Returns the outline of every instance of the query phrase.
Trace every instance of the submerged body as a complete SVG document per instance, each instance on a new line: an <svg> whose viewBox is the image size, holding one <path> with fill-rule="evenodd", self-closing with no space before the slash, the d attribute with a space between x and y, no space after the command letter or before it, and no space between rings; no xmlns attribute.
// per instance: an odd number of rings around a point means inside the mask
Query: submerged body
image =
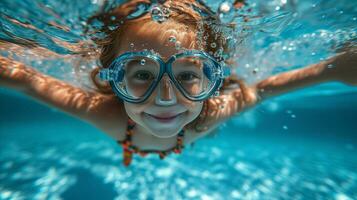
<svg viewBox="0 0 357 200"><path fill-rule="evenodd" d="M96 126L116 140L123 140L128 118L131 115L142 112L143 108L139 105L126 105L122 102L118 101L114 95L104 95L99 93L89 92L72 86L66 83L51 77L41 74L35 70L20 63L2 57L0 58L1 68L1 86L15 89L51 106L58 108L70 114L88 122ZM207 105L210 112L199 126L204 130L198 131L193 128L188 130L184 143L188 144L207 134L222 122L226 120L233 115L255 105L266 98L306 86L331 81L341 81L351 85L357 85L356 75L357 71L356 58L356 54L351 52L347 52L332 58L322 63L317 64L301 69L288 72L271 77L252 86L245 85L238 88L234 88L217 97L213 97L207 101ZM148 133L144 127L138 127L133 138L133 142L142 149L166 149L172 147L176 142L175 137L167 138L156 137ZM203 105L191 108L191 104L187 103L187 112L201 109ZM132 113L125 113L125 106L127 106ZM333 64L335 68L328 68L327 66Z"/></svg>
<svg viewBox="0 0 357 200"><path fill-rule="evenodd" d="M88 91L75 87L60 80L42 74L30 67L4 57L0 57L0 86L13 88L81 119L97 127L117 141L124 141L129 118L137 124L131 131L133 132L131 140L132 144L142 150L154 150L163 151L171 149L177 145L177 136L183 128L185 132L182 145L187 145L208 134L221 123L238 113L243 111L270 97L282 94L299 88L330 81L341 81L348 84L357 85L357 58L355 49L348 49L325 61L300 69L276 75L252 85L247 85L241 80L232 77L226 80L226 87L222 89L219 96L214 96L202 102L189 100L183 96L166 75L161 79L159 84L146 101L139 103L132 103L119 100L112 92L108 94L95 91ZM165 60L181 51L174 44L169 41L170 35L181 41L181 47L185 49L197 50L201 48L194 45L196 38L195 29L187 31L183 25L174 21L161 23L140 21L128 25L122 33L111 40L112 47L103 51L103 57L109 57L103 64L102 68L106 68L117 56L129 51L139 52L149 49L157 53ZM162 104L161 100L168 101L175 99L171 104Z"/></svg>

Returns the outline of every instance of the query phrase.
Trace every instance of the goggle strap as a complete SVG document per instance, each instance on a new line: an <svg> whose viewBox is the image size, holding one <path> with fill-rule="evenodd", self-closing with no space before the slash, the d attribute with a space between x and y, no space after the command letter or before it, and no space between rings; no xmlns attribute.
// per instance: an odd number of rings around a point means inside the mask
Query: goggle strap
<svg viewBox="0 0 357 200"><path fill-rule="evenodd" d="M114 70L108 69L101 69L99 72L99 76L102 81L109 81L116 80L118 82L122 82L125 72L125 70L121 69L116 76L113 75L115 75L113 71Z"/></svg>
<svg viewBox="0 0 357 200"><path fill-rule="evenodd" d="M99 78L103 81L108 81L113 80L112 72L113 74L112 70L108 69L101 69L99 72Z"/></svg>
<svg viewBox="0 0 357 200"><path fill-rule="evenodd" d="M227 77L231 75L231 68L226 66L223 66L222 69L222 75L223 77L221 78Z"/></svg>
<svg viewBox="0 0 357 200"><path fill-rule="evenodd" d="M223 65L222 70L218 70L218 72L217 72L219 77L222 78L228 77L231 73L231 71L230 67L224 66ZM214 77L214 76L213 72L214 73L211 68L206 65L204 65L203 70L204 73L207 78L211 81L213 81Z"/></svg>

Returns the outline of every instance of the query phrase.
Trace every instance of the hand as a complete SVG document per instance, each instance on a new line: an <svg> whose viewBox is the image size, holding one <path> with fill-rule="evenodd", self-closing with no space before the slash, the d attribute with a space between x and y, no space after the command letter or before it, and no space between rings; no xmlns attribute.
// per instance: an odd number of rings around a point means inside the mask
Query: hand
<svg viewBox="0 0 357 200"><path fill-rule="evenodd" d="M346 51L341 53L340 53L332 58L328 59L326 63L326 73L328 73L333 80L341 81L342 82L349 85L357 86L357 50L355 49L350 49Z"/></svg>

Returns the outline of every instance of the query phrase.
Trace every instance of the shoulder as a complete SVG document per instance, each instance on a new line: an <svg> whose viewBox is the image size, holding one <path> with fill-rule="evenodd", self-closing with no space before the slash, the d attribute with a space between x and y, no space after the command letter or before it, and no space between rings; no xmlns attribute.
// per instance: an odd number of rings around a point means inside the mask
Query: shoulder
<svg viewBox="0 0 357 200"><path fill-rule="evenodd" d="M103 95L94 102L92 107L90 111L92 116L90 122L105 133L112 138L116 140L123 140L125 137L125 133L127 125L128 117L124 107L124 103L116 98L114 95Z"/></svg>

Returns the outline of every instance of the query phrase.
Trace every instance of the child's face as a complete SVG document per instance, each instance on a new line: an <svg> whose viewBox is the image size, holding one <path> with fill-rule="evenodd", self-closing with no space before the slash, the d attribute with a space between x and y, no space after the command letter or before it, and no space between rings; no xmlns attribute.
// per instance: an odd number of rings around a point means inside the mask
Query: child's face
<svg viewBox="0 0 357 200"><path fill-rule="evenodd" d="M138 124L147 130L153 135L157 137L164 138L175 136L183 127L197 118L202 108L202 102L193 102L184 97L170 81L166 74L165 74L160 83L150 96L149 99L142 103L136 104L124 102L124 104L127 114ZM170 42L168 37L166 43L159 39L157 35L139 34L134 25L134 27L127 28L120 39L119 49L117 55L130 51L134 51L153 50L157 53L165 60L179 51L175 47L175 43ZM167 101L171 101L170 105L161 104L158 98ZM185 48L189 48L185 43L181 42L181 46Z"/></svg>

